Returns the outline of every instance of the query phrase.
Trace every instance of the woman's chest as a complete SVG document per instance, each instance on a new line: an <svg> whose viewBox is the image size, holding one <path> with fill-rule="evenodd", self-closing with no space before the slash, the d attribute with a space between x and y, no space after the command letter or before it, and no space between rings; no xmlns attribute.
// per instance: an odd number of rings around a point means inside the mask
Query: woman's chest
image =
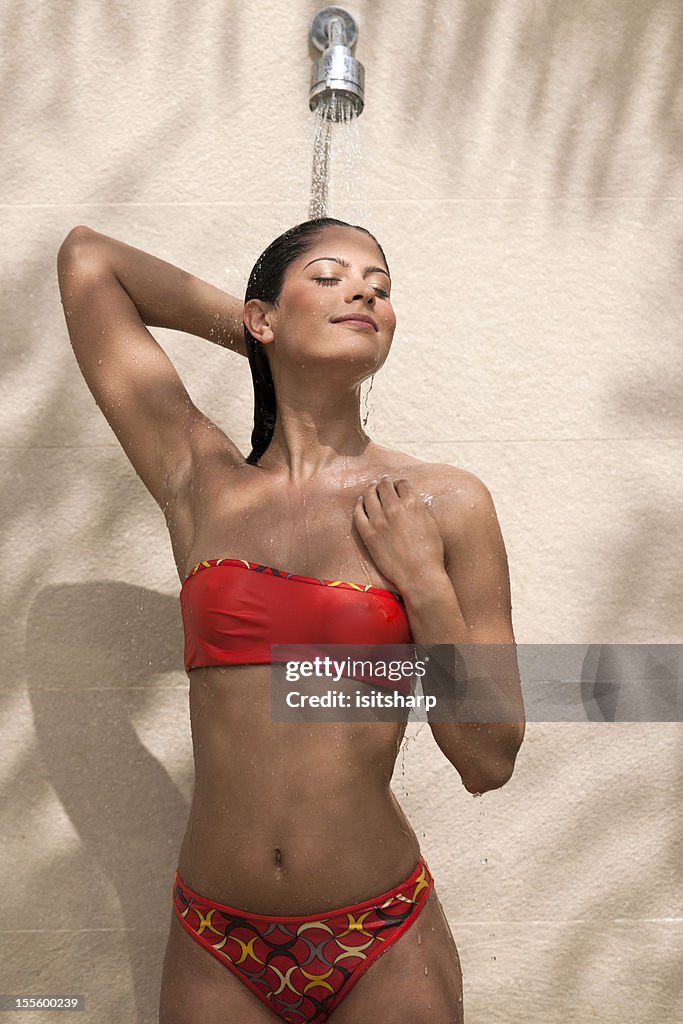
<svg viewBox="0 0 683 1024"><path fill-rule="evenodd" d="M237 558L307 576L352 580L377 586L388 585L374 566L353 523L353 510L359 491L355 488L330 489L319 486L296 490L275 487L267 488L218 489L193 506L184 523L192 525L192 537L174 546L180 574L186 574L199 562L210 559Z"/></svg>
<svg viewBox="0 0 683 1024"><path fill-rule="evenodd" d="M167 519L179 574L182 580L200 562L212 559L235 558L305 576L354 582L394 590L394 586L377 569L354 523L354 510L358 497L366 492L372 481L384 473L409 479L420 493L424 491L425 481L409 466L377 466L360 477L337 479L326 475L297 486L265 477L251 466L244 472L207 472L195 482L174 520Z"/></svg>

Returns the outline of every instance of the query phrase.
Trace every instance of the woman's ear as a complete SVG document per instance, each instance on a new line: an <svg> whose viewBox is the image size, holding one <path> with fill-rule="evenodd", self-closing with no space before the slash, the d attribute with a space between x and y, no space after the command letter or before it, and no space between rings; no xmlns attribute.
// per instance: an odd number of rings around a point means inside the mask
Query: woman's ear
<svg viewBox="0 0 683 1024"><path fill-rule="evenodd" d="M258 299L249 299L244 306L243 319L245 325L253 337L263 344L268 344L274 340L274 334L271 324L273 305Z"/></svg>

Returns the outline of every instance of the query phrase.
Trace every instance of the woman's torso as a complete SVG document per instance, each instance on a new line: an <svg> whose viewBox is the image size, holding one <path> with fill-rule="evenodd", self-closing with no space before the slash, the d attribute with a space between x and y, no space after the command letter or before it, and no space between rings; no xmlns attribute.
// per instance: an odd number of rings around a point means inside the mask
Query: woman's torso
<svg viewBox="0 0 683 1024"><path fill-rule="evenodd" d="M195 791L178 864L181 876L189 886L215 900L259 912L306 914L325 906L344 906L388 889L408 875L418 859L418 843L388 786L405 727L402 722L273 722L271 711L271 666L263 663L191 669L190 677L190 711L195 767ZM196 564L207 559L238 558L309 577L350 581L396 591L393 584L378 572L351 523L356 498L383 473L405 477L421 490L428 464L371 444L365 458L296 486L262 468L232 462L229 452L212 454L200 466L182 498L166 514L180 579L184 580Z"/></svg>

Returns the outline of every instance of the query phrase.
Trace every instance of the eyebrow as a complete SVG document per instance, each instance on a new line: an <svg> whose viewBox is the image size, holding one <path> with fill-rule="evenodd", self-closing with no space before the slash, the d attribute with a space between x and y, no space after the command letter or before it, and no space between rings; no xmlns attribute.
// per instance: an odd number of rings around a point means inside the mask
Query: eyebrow
<svg viewBox="0 0 683 1024"><path fill-rule="evenodd" d="M307 263L303 269L305 269L313 263L321 261L333 261L346 268L350 268L351 264L342 258L336 257L319 257ZM391 282L390 274L383 268L375 266L369 266L364 269L363 277L371 273L381 273L387 276Z"/></svg>

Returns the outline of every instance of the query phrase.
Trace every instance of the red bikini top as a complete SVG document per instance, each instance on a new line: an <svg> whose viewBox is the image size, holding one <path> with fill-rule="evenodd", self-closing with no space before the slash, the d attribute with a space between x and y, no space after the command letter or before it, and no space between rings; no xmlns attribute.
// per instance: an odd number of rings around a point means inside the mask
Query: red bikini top
<svg viewBox="0 0 683 1024"><path fill-rule="evenodd" d="M407 645L413 642L403 600L399 594L373 586L308 577L240 559L225 558L203 561L195 566L182 584L180 598L185 640L185 668L272 662L271 644L328 645L332 644L385 645Z"/></svg>

